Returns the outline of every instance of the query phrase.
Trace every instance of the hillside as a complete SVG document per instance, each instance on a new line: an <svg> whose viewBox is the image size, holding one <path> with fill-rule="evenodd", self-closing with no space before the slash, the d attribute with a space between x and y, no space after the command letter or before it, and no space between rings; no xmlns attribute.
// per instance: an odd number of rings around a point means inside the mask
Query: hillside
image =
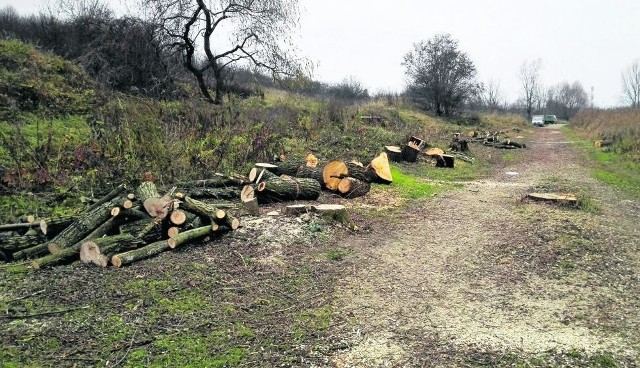
<svg viewBox="0 0 640 368"><path fill-rule="evenodd" d="M13 220L27 212L42 212L47 208L32 202L30 197L20 194L24 191L58 192L54 201L49 203L49 212L65 210L56 206L66 200L66 206L77 206L81 195L105 193L117 183L139 180L143 172L152 171L165 182L202 178L213 172L243 175L254 162L270 161L276 156L302 157L309 151L323 159L370 160L386 145L402 145L411 134L422 137L432 144L446 146L453 132L461 130L506 130L527 125L520 117L481 115L476 118L447 121L427 115L400 101L381 100L352 104L341 101L316 99L280 90L265 90L263 95L241 100L230 95L223 107L213 106L200 100L197 95L177 100L154 100L134 94L128 95L102 90L72 63L17 41L0 41L1 78L0 87L0 175L3 191L20 199L11 213L3 213L3 220ZM373 123L360 117L375 116Z"/></svg>

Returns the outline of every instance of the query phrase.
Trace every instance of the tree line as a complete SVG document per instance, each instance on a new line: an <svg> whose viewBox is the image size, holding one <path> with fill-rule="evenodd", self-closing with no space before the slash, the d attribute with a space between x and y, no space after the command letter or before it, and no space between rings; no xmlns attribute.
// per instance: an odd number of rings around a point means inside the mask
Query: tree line
<svg viewBox="0 0 640 368"><path fill-rule="evenodd" d="M57 14L52 12L22 17L11 7L0 9L0 31L4 37L14 37L78 62L103 87L122 91L142 93L153 97L176 98L183 94L185 84L195 84L203 99L213 104L221 104L226 92L244 96L259 93L254 86L288 88L304 94L359 102L370 97L366 88L352 76L335 85L315 81L310 77L312 68L308 60L299 56L290 37L299 24L299 0L142 0L143 16L117 16L100 0L58 0L57 8L65 11ZM477 70L469 55L459 48L458 41L449 34L439 34L415 44L404 56L403 63L409 83L403 95L419 107L439 115L450 116L464 110L486 110L490 111L519 110L530 116L535 113L553 113L562 119L570 119L582 108L589 106L589 96L580 82L562 82L546 88L540 83L541 59L524 62L518 75L521 85L521 97L510 106L505 100L498 81L480 82L477 77ZM622 75L623 94L630 107L640 107L640 61L636 60Z"/></svg>

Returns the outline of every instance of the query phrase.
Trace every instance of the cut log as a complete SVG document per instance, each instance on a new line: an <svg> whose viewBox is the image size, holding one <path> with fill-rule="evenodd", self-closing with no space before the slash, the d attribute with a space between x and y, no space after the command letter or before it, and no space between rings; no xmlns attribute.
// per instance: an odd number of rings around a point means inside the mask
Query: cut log
<svg viewBox="0 0 640 368"><path fill-rule="evenodd" d="M180 233L180 229L181 228L173 226L175 227L170 227L167 231L167 235L169 238L173 238L179 234Z"/></svg>
<svg viewBox="0 0 640 368"><path fill-rule="evenodd" d="M114 266L119 267L132 263L136 261L152 257L165 251L169 249L168 240L160 240L142 247L122 253L116 254L111 257L111 262Z"/></svg>
<svg viewBox="0 0 640 368"><path fill-rule="evenodd" d="M232 200L240 198L241 192L240 187L228 187L224 188L220 187L221 188L194 188L189 191L187 195L192 198L203 198L221 200Z"/></svg>
<svg viewBox="0 0 640 368"><path fill-rule="evenodd" d="M418 158L418 154L420 153L420 150L417 145L413 144L408 144L403 147L402 152L402 160L407 162L411 162L412 163L417 162Z"/></svg>
<svg viewBox="0 0 640 368"><path fill-rule="evenodd" d="M360 163L360 165L350 162L346 163L348 170L348 174L347 172L348 177L351 177L367 183L371 183L375 176L371 170L364 168Z"/></svg>
<svg viewBox="0 0 640 368"><path fill-rule="evenodd" d="M184 211L177 209L176 209L170 214L169 218L170 222L175 225L182 225L186 222L187 218L187 216Z"/></svg>
<svg viewBox="0 0 640 368"><path fill-rule="evenodd" d="M92 210L84 213L74 222L53 238L49 243L45 243L45 248L47 248L49 244L53 244L58 249L63 249L71 246L83 239L95 229L108 220L111 216L111 210L114 204L113 202L105 202Z"/></svg>
<svg viewBox="0 0 640 368"><path fill-rule="evenodd" d="M217 216L214 220L216 224L220 225L225 226L231 230L235 230L239 227L240 223L239 219L238 219L223 211L224 215L225 216L221 217Z"/></svg>
<svg viewBox="0 0 640 368"><path fill-rule="evenodd" d="M110 211L112 217L116 217L120 214L121 208L116 206L111 209L111 213Z"/></svg>
<svg viewBox="0 0 640 368"><path fill-rule="evenodd" d="M226 176L222 174L215 174L216 176L208 179L204 179L181 183L178 186L181 188L202 188L206 187L210 188L239 187L245 184L244 180L242 179Z"/></svg>
<svg viewBox="0 0 640 368"><path fill-rule="evenodd" d="M358 179L350 177L348 177L341 180L338 186L338 191L346 198L354 198L362 196L368 193L370 189L370 183L362 181Z"/></svg>
<svg viewBox="0 0 640 368"><path fill-rule="evenodd" d="M240 198L242 202L248 201L254 198L255 196L255 190L253 186L251 185L245 185L242 190Z"/></svg>
<svg viewBox="0 0 640 368"><path fill-rule="evenodd" d="M181 207L188 211L195 213L200 216L211 219L212 222L217 216L219 209L211 205L193 198L187 196L183 200Z"/></svg>
<svg viewBox="0 0 640 368"><path fill-rule="evenodd" d="M577 198L575 194L571 193L527 193L527 198L540 201L554 202L558 203L575 205L577 202Z"/></svg>
<svg viewBox="0 0 640 368"><path fill-rule="evenodd" d="M299 168L295 176L299 178L308 178L313 179L317 181L324 187L323 173L324 165L322 166L310 167L302 164Z"/></svg>
<svg viewBox="0 0 640 368"><path fill-rule="evenodd" d="M31 262L32 269L41 269L69 262L78 259L81 246L85 242L81 242L69 247L68 247L55 254L50 254L46 256L36 259ZM94 241L98 241L102 239L97 239ZM119 237L122 235L118 235L115 237ZM129 235L132 240L134 238Z"/></svg>
<svg viewBox="0 0 640 368"><path fill-rule="evenodd" d="M388 159L392 161L393 162L401 162L402 160L402 149L398 146L385 146L385 151L388 155Z"/></svg>
<svg viewBox="0 0 640 368"><path fill-rule="evenodd" d="M39 226L40 231L44 234L51 238L57 235L67 227L77 220L78 216L58 216L40 220Z"/></svg>
<svg viewBox="0 0 640 368"><path fill-rule="evenodd" d="M450 155L443 154L441 155L436 156L436 167L453 168L454 168L454 156Z"/></svg>
<svg viewBox="0 0 640 368"><path fill-rule="evenodd" d="M386 152L382 152L375 158L370 162L369 166L375 173L375 181L378 182L388 184L392 182L393 180Z"/></svg>
<svg viewBox="0 0 640 368"><path fill-rule="evenodd" d="M47 247L50 253L55 254L59 253L63 249L70 246L75 246L78 248L81 243L85 241L102 237L109 234L118 229L118 225L125 219L123 218L112 217L100 225L88 234L74 244L69 245L69 246L61 247L58 243L54 241L55 239L48 243Z"/></svg>
<svg viewBox="0 0 640 368"><path fill-rule="evenodd" d="M348 174L349 171L346 165L343 161L333 161L325 165L323 169L323 178L324 186L328 189L332 191L337 190L338 185L340 181L343 176Z"/></svg>
<svg viewBox="0 0 640 368"><path fill-rule="evenodd" d="M42 243L47 240L42 236L37 234L35 235L26 235L9 237L3 240L0 244L0 249L8 253L13 253L32 247L36 246Z"/></svg>
<svg viewBox="0 0 640 368"><path fill-rule="evenodd" d="M211 233L212 230L210 226L205 226L184 232L183 232L172 238L167 241L168 247L172 249L184 244L190 241L203 237Z"/></svg>
<svg viewBox="0 0 640 368"><path fill-rule="evenodd" d="M120 234L112 236L86 241L81 244L79 251L80 260L85 263L93 263L104 268L108 265L111 255L130 249L142 243L142 241L129 234Z"/></svg>
<svg viewBox="0 0 640 368"><path fill-rule="evenodd" d="M100 206L105 203L110 202L115 198L119 196L120 196L120 194L127 190L127 188L125 184L120 184L119 186L115 188L105 196L98 200L89 207L85 212L89 212Z"/></svg>
<svg viewBox="0 0 640 368"><path fill-rule="evenodd" d="M119 214L120 217L124 217L128 219L149 219L149 216L150 217L148 213L144 212L137 208L133 208L129 209L121 210Z"/></svg>
<svg viewBox="0 0 640 368"><path fill-rule="evenodd" d="M290 161L278 162L276 169L270 171L279 176L283 175L294 176L296 175L300 166L306 166L306 162L302 162L295 160Z"/></svg>
<svg viewBox="0 0 640 368"><path fill-rule="evenodd" d="M306 213L313 212L313 209L311 205L301 204L297 204L293 205L288 205L282 208L281 210L282 214L292 216L297 216Z"/></svg>
<svg viewBox="0 0 640 368"><path fill-rule="evenodd" d="M33 228L37 228L39 225L39 223L34 223L24 222L26 223L22 223L8 224L0 225L0 232L4 232L22 230L27 230Z"/></svg>
<svg viewBox="0 0 640 368"><path fill-rule="evenodd" d="M261 182L257 188L258 200L271 201L273 202L291 200L316 200L320 196L321 190L321 186L316 180L307 178L294 178L286 176L276 178L271 178L270 180Z"/></svg>
<svg viewBox="0 0 640 368"><path fill-rule="evenodd" d="M156 220L152 220L148 219L143 219L132 222L125 223L120 226L120 233L131 233L134 237L143 241L146 243L155 241L163 237L161 224Z"/></svg>
<svg viewBox="0 0 640 368"><path fill-rule="evenodd" d="M45 254L48 252L48 243L45 242L28 248L23 249L14 253L13 254L13 260L21 260L31 258Z"/></svg>
<svg viewBox="0 0 640 368"><path fill-rule="evenodd" d="M275 178L279 176L275 174L268 170L262 169L260 169L260 171L256 177L256 181L255 179L254 183L258 184L262 181L268 180L271 178Z"/></svg>
<svg viewBox="0 0 640 368"><path fill-rule="evenodd" d="M309 167L314 168L318 166L319 161L317 157L311 153L308 153L306 157L305 156L306 164L305 166Z"/></svg>

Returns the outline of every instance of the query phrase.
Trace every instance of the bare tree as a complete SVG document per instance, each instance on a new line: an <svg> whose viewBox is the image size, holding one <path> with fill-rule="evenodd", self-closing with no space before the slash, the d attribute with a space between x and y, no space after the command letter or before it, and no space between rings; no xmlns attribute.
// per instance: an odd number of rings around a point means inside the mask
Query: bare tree
<svg viewBox="0 0 640 368"><path fill-rule="evenodd" d="M500 81L496 81L492 79L485 86L483 93L483 104L486 109L493 112L499 110L504 104L504 99L503 94L500 87Z"/></svg>
<svg viewBox="0 0 640 368"><path fill-rule="evenodd" d="M481 85L475 80L476 74L476 68L466 53L458 50L458 42L449 34L438 34L427 41L414 44L414 50L405 55L403 64L406 68L406 74L410 79L408 94L424 107L434 110L437 115L449 115L466 100L481 89Z"/></svg>
<svg viewBox="0 0 640 368"><path fill-rule="evenodd" d="M629 67L622 73L622 77L623 91L625 102L633 108L640 108L640 59L635 59Z"/></svg>
<svg viewBox="0 0 640 368"><path fill-rule="evenodd" d="M523 97L524 104L528 118L530 119L534 108L539 99L540 86L539 75L542 62L540 58L529 63L525 61L522 65L518 75L523 89Z"/></svg>
<svg viewBox="0 0 640 368"><path fill-rule="evenodd" d="M171 45L178 48L182 51L186 68L195 76L202 94L207 101L221 105L225 84L223 72L228 65L253 65L258 71L271 73L272 76L285 75L291 76L302 72L306 64L304 60L294 57L293 42L289 36L298 25L298 0L141 0L170 41ZM207 72L212 72L215 83L215 97L211 97L205 76Z"/></svg>
<svg viewBox="0 0 640 368"><path fill-rule="evenodd" d="M572 82L571 84L565 81L555 86L550 88L547 94L546 108L548 112L556 114L559 118L568 120L575 116L580 109L586 107L589 101L589 97L587 92L579 81Z"/></svg>

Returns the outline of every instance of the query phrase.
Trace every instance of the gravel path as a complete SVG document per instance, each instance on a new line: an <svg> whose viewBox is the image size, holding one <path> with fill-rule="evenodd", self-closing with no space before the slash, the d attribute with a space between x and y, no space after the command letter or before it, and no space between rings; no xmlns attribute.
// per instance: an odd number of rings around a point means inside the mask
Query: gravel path
<svg viewBox="0 0 640 368"><path fill-rule="evenodd" d="M344 340L348 347L331 355L331 365L338 367L389 367L466 366L471 363L497 362L508 353L520 356L559 355L577 351L587 356L604 352L627 362L635 360L640 354L640 281L638 275L640 268L640 206L637 202L592 179L583 159L556 125L536 130L523 159L503 168L489 179L468 183L464 187L403 211L395 223L377 226L371 233L357 238L351 245L357 254L352 270L337 286L335 305L339 316L333 331L336 337ZM594 212L526 201L524 195L533 190L568 189L578 193Z"/></svg>

